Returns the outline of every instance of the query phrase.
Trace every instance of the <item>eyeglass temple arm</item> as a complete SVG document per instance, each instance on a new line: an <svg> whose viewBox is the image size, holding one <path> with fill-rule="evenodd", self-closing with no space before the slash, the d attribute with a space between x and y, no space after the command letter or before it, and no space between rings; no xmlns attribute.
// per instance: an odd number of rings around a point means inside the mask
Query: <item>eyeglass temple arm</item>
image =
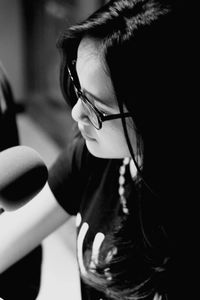
<svg viewBox="0 0 200 300"><path fill-rule="evenodd" d="M133 115L129 112L121 114L107 115L103 115L103 114L101 115L102 121L111 120L120 118L125 117L130 117Z"/></svg>

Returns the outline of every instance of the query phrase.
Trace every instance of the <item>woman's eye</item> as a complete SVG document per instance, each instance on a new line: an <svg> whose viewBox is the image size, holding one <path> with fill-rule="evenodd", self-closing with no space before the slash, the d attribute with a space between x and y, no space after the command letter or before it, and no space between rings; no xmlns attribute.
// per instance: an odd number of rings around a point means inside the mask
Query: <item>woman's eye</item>
<svg viewBox="0 0 200 300"><path fill-rule="evenodd" d="M86 97L93 106L100 112L104 115L109 115L109 114L108 110L107 112L103 105L101 105L101 103L97 100L91 96L91 95L86 92L84 92L85 97Z"/></svg>
<svg viewBox="0 0 200 300"><path fill-rule="evenodd" d="M104 110L103 110L99 108L98 110L104 115L109 115L109 113Z"/></svg>
<svg viewBox="0 0 200 300"><path fill-rule="evenodd" d="M92 103L95 108L100 112L103 114L109 114L107 113L106 113L105 109L102 108L100 103L96 100L91 98L92 97L87 97L87 99L88 99L90 103Z"/></svg>
<svg viewBox="0 0 200 300"><path fill-rule="evenodd" d="M106 112L106 110L102 108L98 102L97 101L93 101L93 105L94 105L96 109L104 115L106 115L110 113Z"/></svg>

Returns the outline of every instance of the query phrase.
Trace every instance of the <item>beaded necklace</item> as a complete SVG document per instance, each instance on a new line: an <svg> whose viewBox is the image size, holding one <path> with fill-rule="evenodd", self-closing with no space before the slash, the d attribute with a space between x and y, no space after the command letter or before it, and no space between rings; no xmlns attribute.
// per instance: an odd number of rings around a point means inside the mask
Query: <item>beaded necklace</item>
<svg viewBox="0 0 200 300"><path fill-rule="evenodd" d="M128 168L129 166L132 179L134 179L135 178L137 174L137 170L135 165L133 161L130 157L125 157L123 160L123 162L119 169L119 185L118 192L120 197L120 201L122 208L123 213L126 215L130 214L129 213L129 210L127 206L127 201L125 195L125 186L124 188L125 181L125 177L127 166Z"/></svg>
<svg viewBox="0 0 200 300"><path fill-rule="evenodd" d="M128 168L129 166L132 179L134 179L135 178L137 174L137 170L133 161L130 157L125 157L123 160L122 164L119 169L119 186L118 191L120 199L120 203L122 208L122 210L125 215L129 215L129 210L127 206L127 201L125 195L125 186L124 188L125 181L125 177L127 166ZM113 257L113 256L117 254L117 248L115 247L109 251L107 256L106 259L108 263ZM104 274L107 280L110 281L112 280L112 276L110 270L110 268L107 268L104 270ZM103 298L99 298L99 300L104 300Z"/></svg>
<svg viewBox="0 0 200 300"><path fill-rule="evenodd" d="M118 192L120 197L120 201L122 208L123 213L127 215L129 214L129 210L127 206L127 201L125 197L125 186L124 188L125 181L125 177L126 169L130 162L130 158L128 157L127 157L123 159L123 162L119 169L119 187Z"/></svg>

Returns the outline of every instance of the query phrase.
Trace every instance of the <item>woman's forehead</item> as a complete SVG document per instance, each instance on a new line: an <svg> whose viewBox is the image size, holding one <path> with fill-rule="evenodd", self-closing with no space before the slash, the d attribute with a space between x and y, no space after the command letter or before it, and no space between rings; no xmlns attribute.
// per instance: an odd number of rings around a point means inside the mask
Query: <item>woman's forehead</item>
<svg viewBox="0 0 200 300"><path fill-rule="evenodd" d="M98 40L88 37L84 37L81 41L78 47L77 54L77 60L78 64L92 64L102 68L105 63L102 58L102 52L100 48L100 43Z"/></svg>
<svg viewBox="0 0 200 300"><path fill-rule="evenodd" d="M105 69L105 64L102 58L100 51L100 42L97 40L85 37L80 43L79 48L78 46L77 61L76 68L80 83L83 89L87 90L101 99L109 99L107 98L114 99L114 91L111 79Z"/></svg>
<svg viewBox="0 0 200 300"><path fill-rule="evenodd" d="M98 39L93 38L88 36L86 36L81 39L81 40L78 47L78 54L79 56L79 52L85 51L83 52L88 53L95 55L97 55L101 53L102 52L100 48L101 44L101 41Z"/></svg>

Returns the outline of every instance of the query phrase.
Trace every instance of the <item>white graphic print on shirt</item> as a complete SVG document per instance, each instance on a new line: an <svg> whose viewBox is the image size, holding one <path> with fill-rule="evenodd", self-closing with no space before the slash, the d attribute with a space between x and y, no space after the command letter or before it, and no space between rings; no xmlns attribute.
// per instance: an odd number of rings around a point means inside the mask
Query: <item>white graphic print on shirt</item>
<svg viewBox="0 0 200 300"><path fill-rule="evenodd" d="M79 266L82 275L83 275L87 277L87 271L84 264L83 253L83 246L84 240L89 229L89 224L86 222L84 222L81 226L81 227L78 234L77 241L77 254ZM95 236L95 237L92 244L91 263L90 267L95 267L96 264L98 264L98 260L100 249L101 246L105 238L105 236L102 232L98 232ZM80 213L78 213L76 219L76 226L79 227L81 223L82 219Z"/></svg>

